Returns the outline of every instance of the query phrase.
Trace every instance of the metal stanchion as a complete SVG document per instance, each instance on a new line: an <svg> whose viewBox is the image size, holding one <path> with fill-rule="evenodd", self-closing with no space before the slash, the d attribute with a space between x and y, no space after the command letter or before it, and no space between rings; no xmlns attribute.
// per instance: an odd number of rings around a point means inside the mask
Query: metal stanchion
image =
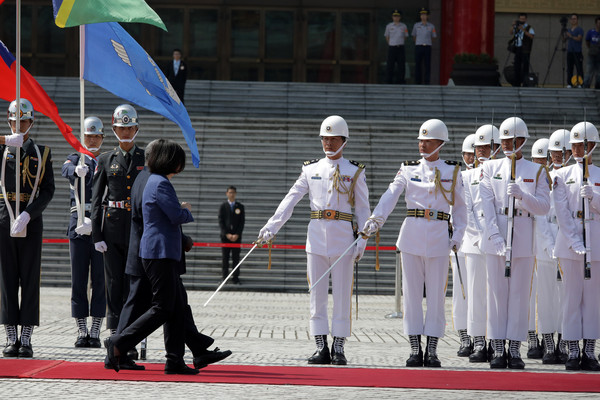
<svg viewBox="0 0 600 400"><path fill-rule="evenodd" d="M396 271L395 294L395 312L390 313L385 316L385 318L403 318L402 307L402 271L400 259L400 251L396 249Z"/></svg>

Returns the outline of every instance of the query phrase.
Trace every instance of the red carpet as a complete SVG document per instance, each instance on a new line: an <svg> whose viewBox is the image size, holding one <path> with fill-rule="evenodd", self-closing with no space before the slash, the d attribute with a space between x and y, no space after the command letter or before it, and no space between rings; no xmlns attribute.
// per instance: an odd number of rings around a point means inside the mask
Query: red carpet
<svg viewBox="0 0 600 400"><path fill-rule="evenodd" d="M0 377L7 378L114 380L216 383L293 385L365 387L412 388L468 390L524 391L600 392L600 375L592 373L546 373L503 371L469 371L418 369L335 368L331 367L296 367L233 365L213 365L201 370L200 374L193 376L165 375L163 372L164 364L145 364L147 371L122 371L118 373L104 369L102 362L94 363L84 363L48 360L36 360L2 359L0 363Z"/></svg>

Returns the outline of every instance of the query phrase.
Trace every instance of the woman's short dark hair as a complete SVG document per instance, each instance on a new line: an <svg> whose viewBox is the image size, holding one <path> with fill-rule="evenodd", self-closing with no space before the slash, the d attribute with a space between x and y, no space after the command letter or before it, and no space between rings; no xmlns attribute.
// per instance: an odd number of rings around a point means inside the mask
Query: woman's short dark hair
<svg viewBox="0 0 600 400"><path fill-rule="evenodd" d="M155 174L166 175L173 173L179 173L184 170L186 158L185 152L181 146L175 142L163 139L158 139L152 147L152 151L147 161L150 172Z"/></svg>

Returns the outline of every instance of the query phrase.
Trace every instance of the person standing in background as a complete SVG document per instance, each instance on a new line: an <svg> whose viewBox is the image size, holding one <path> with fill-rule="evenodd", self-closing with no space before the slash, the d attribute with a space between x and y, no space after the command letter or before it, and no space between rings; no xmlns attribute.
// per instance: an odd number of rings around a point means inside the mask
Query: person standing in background
<svg viewBox="0 0 600 400"><path fill-rule="evenodd" d="M433 39L437 38L437 34L434 25L428 22L429 12L428 8L421 8L419 13L421 21L414 25L411 35L415 41L415 76L416 84L430 84L431 59L432 43Z"/></svg>
<svg viewBox="0 0 600 400"><path fill-rule="evenodd" d="M394 75L395 64L398 64L397 83L400 84L405 84L405 40L408 36L408 30L406 25L400 21L402 15L400 11L396 9L392 14L393 22L389 23L386 27L384 35L388 44L387 67L387 74L386 83L390 84L394 83L393 75Z"/></svg>
<svg viewBox="0 0 600 400"><path fill-rule="evenodd" d="M583 59L582 46L584 31L578 24L578 15L574 13L570 16L571 27L565 32L565 40L567 40L567 76L568 88L575 87L581 88L583 83ZM575 66L577 70L577 75L573 76L573 67Z"/></svg>
<svg viewBox="0 0 600 400"><path fill-rule="evenodd" d="M184 96L185 86L187 79L187 67L186 63L182 59L182 53L180 49L173 49L173 61L170 63L165 72L165 75L173 87L182 103L184 103Z"/></svg>
<svg viewBox="0 0 600 400"><path fill-rule="evenodd" d="M226 191L227 201L221 204L218 217L221 235L221 241L226 244L231 243L240 244L245 222L245 212L243 204L236 202L236 196L237 192L235 186L230 186ZM239 263L240 253L240 247L222 247L222 274L223 280L229 275L229 259L231 253L232 263L232 269ZM240 270L238 268L234 273L232 280L233 283L239 285L241 284L239 277Z"/></svg>

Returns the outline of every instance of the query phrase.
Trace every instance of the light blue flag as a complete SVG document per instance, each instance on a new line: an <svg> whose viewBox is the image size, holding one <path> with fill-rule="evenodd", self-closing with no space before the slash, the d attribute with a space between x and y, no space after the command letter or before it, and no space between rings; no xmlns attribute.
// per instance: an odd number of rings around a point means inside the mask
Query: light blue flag
<svg viewBox="0 0 600 400"><path fill-rule="evenodd" d="M160 69L143 48L116 22L110 22L85 25L85 53L84 78L128 101L164 116L178 124L191 151L193 165L198 168L200 159L194 131L186 109L173 88Z"/></svg>

